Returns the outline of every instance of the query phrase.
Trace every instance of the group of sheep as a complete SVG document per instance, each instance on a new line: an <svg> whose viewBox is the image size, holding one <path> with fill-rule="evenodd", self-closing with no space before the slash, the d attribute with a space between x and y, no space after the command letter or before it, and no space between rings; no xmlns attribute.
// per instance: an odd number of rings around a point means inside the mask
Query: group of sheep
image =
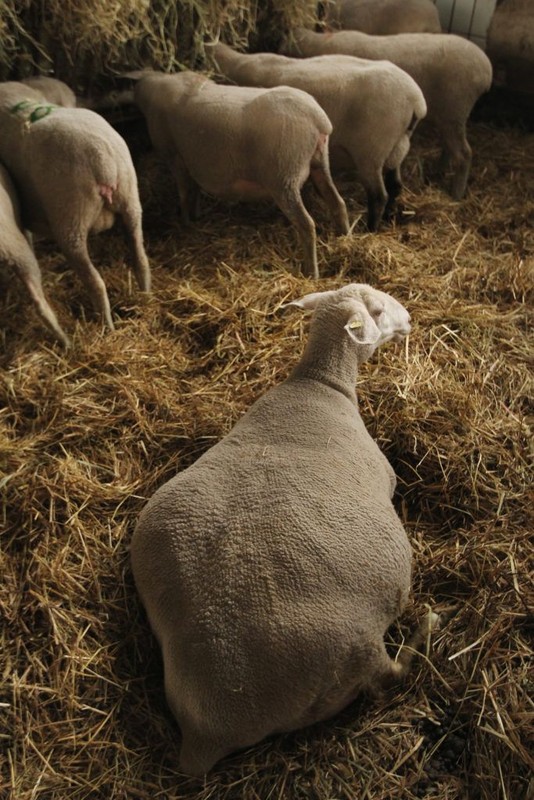
<svg viewBox="0 0 534 800"><path fill-rule="evenodd" d="M183 220L196 215L199 188L220 198L273 200L299 232L303 254L302 272L318 278L315 225L301 198L302 186L310 177L333 217L337 234L347 234L350 229L346 206L332 179L330 166L351 168L367 193L369 231L377 230L383 217L390 218L402 186L401 169L414 129L424 117L435 126L442 145L441 170L450 174L452 196L459 200L465 192L472 154L466 138L466 121L477 98L491 86L492 70L489 60L478 47L458 36L438 33L437 11L430 0L413 0L404 4L394 0L345 0L329 5L327 17L335 25L355 26L385 34L393 25L416 32L376 36L354 30L318 33L303 29L293 30L280 47L283 54L242 54L219 42L205 48L218 72L237 85L221 85L196 72L169 74L147 71L129 74L137 80L133 98L145 115L154 148L166 160L176 178ZM135 170L125 141L98 113L78 107L69 87L48 77L0 84L0 211L4 231L0 244L0 261L12 266L24 281L42 318L57 339L67 345L68 339L43 293L40 272L30 244L23 237L22 230L52 235L69 263L75 269L107 327L114 328L105 284L91 261L87 246L87 235L110 227L116 214L123 218L130 242L136 279L142 291L150 290L150 272L141 230L141 211Z"/></svg>
<svg viewBox="0 0 534 800"><path fill-rule="evenodd" d="M411 546L391 501L396 476L361 421L354 386L358 366L384 342L403 339L410 331L409 312L392 297L361 283L308 295L291 304L313 313L310 337L303 356L287 380L259 399L224 439L159 490L144 509L132 539L132 565L137 586L163 653L166 695L182 731L181 770L202 775L221 757L275 732L289 731L333 715L364 689L378 692L405 674L412 654L438 620L431 613L396 662L385 651L384 632L406 605L411 579ZM306 274L318 277L314 225L301 199L301 188L309 176L330 210L339 233L349 232L347 209L331 178L330 157L354 168L368 195L368 227L374 231L391 210L401 187L400 169L416 124L426 116L435 123L443 145L443 165L452 171L452 195L458 199L465 191L471 155L464 128L473 103L491 84L490 62L477 47L457 37L429 32L376 37L354 31L318 34L297 29L285 43L283 52L306 57L303 61L276 54L243 55L218 42L209 48L219 71L240 86L224 86L194 72L135 74L134 100L145 115L153 145L174 171L184 219L195 215L199 188L221 197L271 198L300 232ZM21 228L51 232L110 329L113 325L105 285L88 257L87 235L110 226L116 213L125 221L139 288L149 291L150 273L141 231L141 212L135 171L126 143L99 114L75 106L59 82L0 85L0 158L16 183L23 211L20 218L14 187L5 169L0 172L1 258L15 268L28 287L44 321L64 344L68 340L43 294L39 267ZM350 3L346 0L334 7L337 23L347 22ZM428 1L406 0L405 9L425 8L424 30L428 30ZM395 6L394 0L375 0L375 8Z"/></svg>

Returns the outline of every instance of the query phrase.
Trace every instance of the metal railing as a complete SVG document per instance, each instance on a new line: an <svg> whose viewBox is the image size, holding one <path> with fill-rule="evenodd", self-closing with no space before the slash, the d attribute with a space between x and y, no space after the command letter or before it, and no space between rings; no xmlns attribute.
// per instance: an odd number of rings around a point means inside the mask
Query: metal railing
<svg viewBox="0 0 534 800"><path fill-rule="evenodd" d="M457 34L468 38L485 50L487 31L498 0L434 0L438 10L443 31Z"/></svg>

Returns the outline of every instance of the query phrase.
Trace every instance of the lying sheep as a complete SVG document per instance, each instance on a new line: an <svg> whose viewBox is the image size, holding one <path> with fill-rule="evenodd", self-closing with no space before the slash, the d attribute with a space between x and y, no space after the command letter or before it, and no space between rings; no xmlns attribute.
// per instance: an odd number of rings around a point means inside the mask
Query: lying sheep
<svg viewBox="0 0 534 800"><path fill-rule="evenodd" d="M134 89L134 100L146 117L152 144L173 170L179 193L182 217L186 222L195 215L199 188L218 197L240 199L272 199L298 230L304 251L304 273L318 278L315 224L302 202L301 188L309 176L326 203L335 221L338 234L347 233L349 229L346 207L332 181L329 165L328 140L333 128L326 115L311 96L288 87L266 90L219 86L204 76L188 71L175 74L151 72L129 74L140 78Z"/></svg>
<svg viewBox="0 0 534 800"><path fill-rule="evenodd" d="M391 216L396 199L402 188L400 166L410 147L410 137L417 123L426 114L426 105L420 90L411 78L392 64L373 62L341 56L325 56L304 61L266 53L250 55L241 54L220 42L210 48L217 67L224 76L241 85L264 86L289 85L309 92L326 112L333 126L330 143L332 163L356 169L358 179L366 189L368 208L368 229L373 231L377 230L384 214Z"/></svg>
<svg viewBox="0 0 534 800"><path fill-rule="evenodd" d="M143 510L132 539L131 552L134 580L163 653L166 697L183 733L179 768L189 774L202 775L229 752L252 745L270 734L293 730L333 716L363 689L378 693L406 675L413 651L403 649L395 662L385 651L384 633L406 605L411 583L411 546L391 501L395 483L394 471L367 431L359 414L355 388L358 366L384 342L401 339L410 332L410 314L389 295L363 284L351 284L339 290L313 293L291 304L314 311L308 345L287 381L269 390L242 417L228 435L155 493ZM424 625L410 642L412 648L422 643Z"/></svg>
<svg viewBox="0 0 534 800"><path fill-rule="evenodd" d="M407 32L432 33L441 33L441 25L438 11L432 0L335 0L326 4L325 22L333 27L348 30L357 30L373 35L388 35Z"/></svg>
<svg viewBox="0 0 534 800"><path fill-rule="evenodd" d="M69 342L43 292L40 268L33 252L21 229L18 201L15 189L6 169L0 163L0 264L14 270L18 275L28 290L42 319L55 336L64 346L68 346Z"/></svg>
<svg viewBox="0 0 534 800"><path fill-rule="evenodd" d="M142 213L138 193L136 175L128 148L121 136L98 114L84 109L59 107L44 100L41 92L18 82L0 83L0 158L8 168L19 192L24 227L35 233L53 236L68 262L83 281L95 308L102 316L109 328L113 329L110 307L104 282L91 262L87 247L88 234L110 228L117 213L122 218L130 241L136 277L141 290L150 290L150 271L143 243L141 224Z"/></svg>
<svg viewBox="0 0 534 800"><path fill-rule="evenodd" d="M371 36L355 31L320 34L300 28L294 31L282 48L282 52L307 58L329 53L340 53L368 59L387 59L412 76L423 92L428 110L426 119L433 124L441 140L442 150L439 171L451 173L450 193L454 199L461 199L465 193L471 164L472 152L466 137L466 122L477 99L491 87L492 69L490 61L481 49L466 39L450 34L436 34L432 35L409 33L392 36Z"/></svg>

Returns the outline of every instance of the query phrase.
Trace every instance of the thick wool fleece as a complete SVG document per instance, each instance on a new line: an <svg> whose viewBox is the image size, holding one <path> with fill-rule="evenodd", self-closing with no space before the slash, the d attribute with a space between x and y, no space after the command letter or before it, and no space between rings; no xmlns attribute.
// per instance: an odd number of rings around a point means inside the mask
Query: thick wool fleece
<svg viewBox="0 0 534 800"><path fill-rule="evenodd" d="M375 685L391 670L382 635L405 605L410 587L411 547L390 500L395 481L391 467L365 429L358 411L353 387L357 364L352 354L352 388L342 380L337 387L309 377L303 361L288 380L259 399L224 439L157 491L145 507L133 537L131 554L136 583L164 656L166 694L183 733L181 769L199 775L227 753L253 743L274 732L291 730L332 715L352 700L361 688ZM346 335L346 352L356 348Z"/></svg>
<svg viewBox="0 0 534 800"><path fill-rule="evenodd" d="M283 49L286 54L304 57L307 62L309 58L329 54L338 54L379 61L387 60L411 76L420 88L426 102L427 110L426 120L434 126L443 146L441 168L451 170L452 176L450 191L454 199L460 199L465 193L471 160L471 150L466 137L466 123L475 103L483 93L489 90L492 80L492 65L485 53L476 44L453 34L402 33L391 36L371 36L358 31L344 31L322 34L300 28L295 31L293 40L286 43Z"/></svg>
<svg viewBox="0 0 534 800"><path fill-rule="evenodd" d="M333 126L330 142L332 167L354 169L367 194L369 230L375 230L379 227L389 196L392 204L401 189L400 167L409 150L411 135L416 124L426 113L426 104L420 89L412 78L392 64L385 61L377 62L340 55L329 55L301 60L268 53L241 54L221 42L210 48L218 70L229 79L243 86L270 86L285 85L304 90L314 97L326 113ZM388 179L384 184L384 171Z"/></svg>
<svg viewBox="0 0 534 800"><path fill-rule="evenodd" d="M116 214L121 215L131 249L134 269L139 286L144 291L150 290L150 269L144 248L141 225L142 211L138 192L137 177L127 144L105 119L91 110L56 106L45 99L43 93L20 82L0 82L0 158L11 174L19 192L24 227L35 233L53 236L69 264L76 271L90 294L95 309L100 312L109 329L113 329L110 305L104 282L91 261L87 247L87 235L111 228Z"/></svg>
<svg viewBox="0 0 534 800"><path fill-rule="evenodd" d="M414 80L390 63L351 58L337 54L302 60L269 53L242 54L219 42L211 49L218 69L228 78L243 86L269 86L286 85L301 89L312 95L326 112L334 128L331 138L331 147L345 149L362 177L368 173L367 161L391 168L399 166L407 151L403 150L399 161L393 160L399 144L416 121L426 115L426 104L421 92Z"/></svg>
<svg viewBox="0 0 534 800"><path fill-rule="evenodd" d="M113 220L112 210L121 209L133 197L136 214L141 215L138 207L137 180L127 145L122 138L100 115L86 109L68 108L47 104L41 92L17 82L8 82L0 87L0 157L13 175L20 191L25 223L30 229L45 233L51 232L59 241L109 227ZM110 208L102 208L102 192L100 187L113 187L113 200Z"/></svg>
<svg viewBox="0 0 534 800"><path fill-rule="evenodd" d="M315 224L302 202L301 189L309 176L333 217L338 233L348 233L349 225L346 207L334 184L330 173L328 143L332 125L325 112L308 93L286 86L269 89L219 85L197 73L185 71L177 74L142 73L134 93L135 100L145 116L153 146L170 165L176 180L184 223L196 214L197 187L218 197L250 200L273 199L299 233L304 252L303 272L318 278Z"/></svg>

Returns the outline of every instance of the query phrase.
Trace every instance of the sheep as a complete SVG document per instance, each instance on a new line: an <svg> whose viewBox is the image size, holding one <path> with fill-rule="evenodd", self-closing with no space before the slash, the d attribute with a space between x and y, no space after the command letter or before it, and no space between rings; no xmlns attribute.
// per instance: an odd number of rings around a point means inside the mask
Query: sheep
<svg viewBox="0 0 534 800"><path fill-rule="evenodd" d="M183 734L179 762L182 772L201 776L228 753L254 744L271 734L294 730L335 715L363 689L377 694L406 676L414 650L402 649L396 662L389 657L384 646L384 632L406 606L411 580L411 545L391 501L395 485L395 473L366 429L358 411L355 384L358 366L387 340L402 340L410 331L410 315L396 299L365 284L350 284L340 289L313 293L289 304L314 311L308 342L301 359L288 378L257 400L224 438L156 491L142 511L131 540L131 562L135 583L163 655L166 698ZM417 648L438 616L432 614L408 643Z"/></svg>
<svg viewBox="0 0 534 800"><path fill-rule="evenodd" d="M32 249L21 228L18 200L15 189L8 173L4 166L0 163L0 225L2 232L0 240L0 264L12 269L17 273L29 292L36 306L38 313L59 342L67 347L70 341L59 324L56 316L44 294L39 266Z"/></svg>
<svg viewBox="0 0 534 800"><path fill-rule="evenodd" d="M48 76L40 75L24 78L20 82L29 87L40 92L44 100L63 107L74 108L77 104L77 99L75 94L67 84L57 79Z"/></svg>
<svg viewBox="0 0 534 800"><path fill-rule="evenodd" d="M427 121L433 124L441 141L442 153L438 169L451 174L449 193L458 201L465 195L471 163L472 152L466 137L466 123L475 103L483 93L489 90L492 80L492 66L484 52L472 42L453 34L428 34L408 33L391 36L372 36L356 31L344 31L333 33L319 34L298 27L281 47L284 53L307 58L329 53L337 53L369 59L387 59L409 74L421 88L427 104Z"/></svg>
<svg viewBox="0 0 534 800"><path fill-rule="evenodd" d="M134 100L145 116L154 148L170 165L177 184L183 221L187 223L197 213L198 187L215 196L230 199L272 199L298 230L304 252L303 271L308 275L318 278L315 224L302 202L301 188L309 176L335 219L337 233L344 234L350 229L346 207L331 178L329 163L328 142L333 127L326 115L312 97L298 90L285 87L270 90L220 86L204 76L190 71L169 74L150 72L129 74L138 79L134 91Z"/></svg>
<svg viewBox="0 0 534 800"><path fill-rule="evenodd" d="M64 108L44 101L41 92L18 82L5 82L0 85L0 158L8 169L19 193L24 227L37 234L52 235L68 262L83 282L96 309L110 330L114 328L105 284L90 259L87 247L88 233L102 231L112 226L115 215L119 214L125 225L131 247L136 278L142 291L150 291L150 269L144 248L141 224L142 211L139 199L136 174L127 145L120 135L99 115L86 109Z"/></svg>
<svg viewBox="0 0 534 800"><path fill-rule="evenodd" d="M223 76L241 85L272 86L283 84L307 91L317 100L332 122L333 129L330 143L332 166L356 169L357 177L366 191L368 212L367 226L370 231L377 231L383 216L392 217L396 199L402 188L400 166L410 147L410 137L418 122L426 114L426 105L420 90L411 78L392 64L373 62L341 56L325 56L304 61L269 53L241 54L221 42L210 47L215 64Z"/></svg>
<svg viewBox="0 0 534 800"><path fill-rule="evenodd" d="M430 33L441 33L441 27L439 13L432 0L335 0L326 5L325 21L329 26L346 30L358 30L373 35L388 35L407 32Z"/></svg>

